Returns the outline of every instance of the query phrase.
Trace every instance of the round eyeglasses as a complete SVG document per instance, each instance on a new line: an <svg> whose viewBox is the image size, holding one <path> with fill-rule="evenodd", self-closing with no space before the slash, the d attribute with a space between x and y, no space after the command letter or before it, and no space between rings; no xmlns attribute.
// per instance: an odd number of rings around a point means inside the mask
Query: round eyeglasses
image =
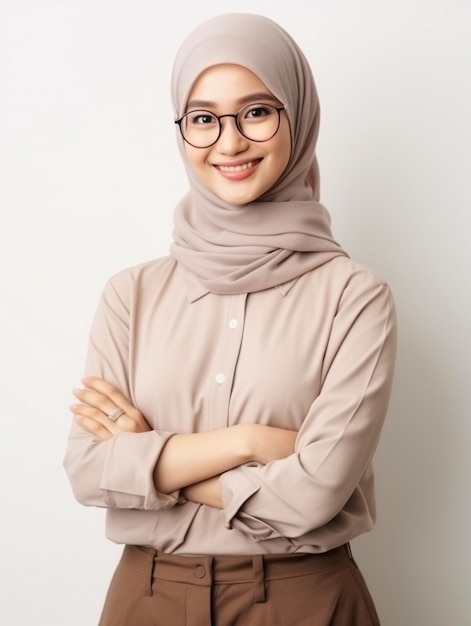
<svg viewBox="0 0 471 626"><path fill-rule="evenodd" d="M234 118L237 129L247 140L258 142L269 141L277 132L280 125L280 114L286 108L282 106L274 106L266 104L252 104L243 108L236 114L227 114L219 116L207 110L191 110L174 122L179 126L183 139L192 146L198 148L208 148L217 142L221 135L222 131L221 119L227 117Z"/></svg>

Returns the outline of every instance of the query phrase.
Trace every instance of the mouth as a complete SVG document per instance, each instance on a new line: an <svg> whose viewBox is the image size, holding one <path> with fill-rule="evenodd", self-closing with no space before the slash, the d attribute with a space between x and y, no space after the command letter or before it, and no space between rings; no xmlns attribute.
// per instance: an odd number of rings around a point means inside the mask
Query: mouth
<svg viewBox="0 0 471 626"><path fill-rule="evenodd" d="M224 178L232 180L241 180L247 178L253 174L262 160L262 157L241 163L231 164L215 164L214 167Z"/></svg>

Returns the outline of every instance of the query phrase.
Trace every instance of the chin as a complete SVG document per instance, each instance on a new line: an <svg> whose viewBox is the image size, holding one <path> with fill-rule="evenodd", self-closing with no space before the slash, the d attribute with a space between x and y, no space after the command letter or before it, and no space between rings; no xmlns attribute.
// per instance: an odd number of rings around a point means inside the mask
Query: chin
<svg viewBox="0 0 471 626"><path fill-rule="evenodd" d="M223 192L219 193L214 190L217 196L222 200L227 203L239 206L245 205L250 203L258 199L265 192L257 190L252 192L247 191L238 193L225 193Z"/></svg>

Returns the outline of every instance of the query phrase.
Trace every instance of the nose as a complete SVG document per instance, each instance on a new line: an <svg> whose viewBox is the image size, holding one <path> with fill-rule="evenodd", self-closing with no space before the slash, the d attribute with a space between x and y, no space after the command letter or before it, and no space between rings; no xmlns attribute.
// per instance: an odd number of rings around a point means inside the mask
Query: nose
<svg viewBox="0 0 471 626"><path fill-rule="evenodd" d="M221 121L221 133L216 145L219 152L224 154L233 155L243 151L248 147L248 141L240 132L237 127L235 117L227 115Z"/></svg>

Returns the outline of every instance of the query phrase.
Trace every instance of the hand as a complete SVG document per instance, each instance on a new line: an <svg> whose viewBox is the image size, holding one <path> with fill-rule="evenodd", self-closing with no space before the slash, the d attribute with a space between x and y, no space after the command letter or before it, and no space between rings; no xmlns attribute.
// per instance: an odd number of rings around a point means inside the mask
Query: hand
<svg viewBox="0 0 471 626"><path fill-rule="evenodd" d="M101 378L93 377L88 377L83 379L84 388L74 390L73 394L81 403L73 404L70 409L81 426L102 440L107 440L124 431L137 433L151 431L150 427L143 416L118 389ZM114 422L109 416L116 409L121 409L125 412Z"/></svg>

